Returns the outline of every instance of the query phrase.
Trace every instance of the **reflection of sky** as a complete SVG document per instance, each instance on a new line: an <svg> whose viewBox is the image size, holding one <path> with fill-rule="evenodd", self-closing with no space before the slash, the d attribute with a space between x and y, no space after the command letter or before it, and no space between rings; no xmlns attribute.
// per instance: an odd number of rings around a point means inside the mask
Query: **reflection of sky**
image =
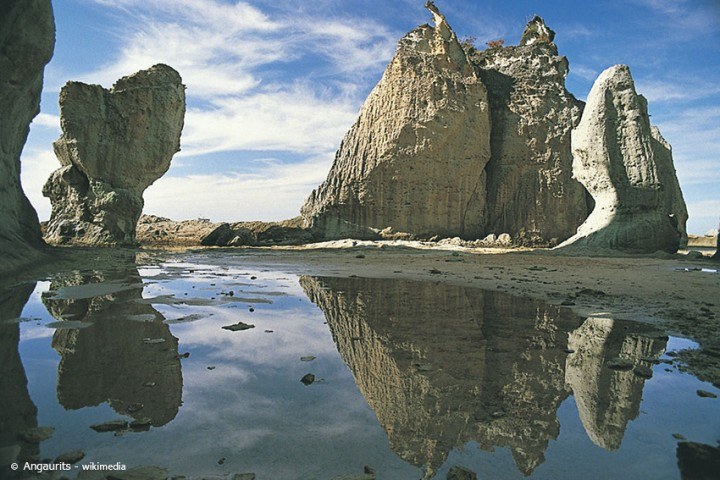
<svg viewBox="0 0 720 480"><path fill-rule="evenodd" d="M49 282L40 282L21 316L40 319L21 323L21 354L25 367L31 396L38 408L39 424L56 426L55 436L41 445L41 456L46 459L74 449L84 449L87 461L170 467L173 474L204 475L255 471L259 478L331 478L336 475L361 473L364 465L375 466L383 479L418 479L421 470L407 464L390 450L386 434L357 388L348 367L342 362L321 311L307 299L295 276L276 272L250 271L241 267L190 264L165 264L163 268L141 268L140 273L148 283L143 292L144 299L167 294L179 298L216 299L207 306L154 305L169 320L199 313L203 318L191 322L170 324L171 333L179 339L179 353L190 352L189 358L182 360L183 403L176 418L164 427L117 436L93 432L88 425L120 417L106 404L66 412L57 402L56 389L59 355L49 346L53 330L43 325L54 320L42 305L40 294L49 289ZM681 433L690 440L715 444L720 433L719 401L696 397L696 389L718 390L688 375L665 371L667 364L655 366L655 376L645 384L640 416L629 423L620 450L608 453L592 443L583 429L572 396L559 407L560 436L548 445L545 462L536 469L531 478L677 478L674 433ZM448 469L457 463L477 471L479 478L523 478L507 448L485 453L473 442L452 451L436 478L444 478ZM222 301L229 289L242 296L263 297L272 303L251 304ZM256 325L254 329L232 333L220 327L242 321ZM671 339L667 351L694 346L685 340ZM304 387L299 378L311 371L319 381ZM300 357L311 355L318 359L302 363ZM225 456L224 465L216 463Z"/></svg>

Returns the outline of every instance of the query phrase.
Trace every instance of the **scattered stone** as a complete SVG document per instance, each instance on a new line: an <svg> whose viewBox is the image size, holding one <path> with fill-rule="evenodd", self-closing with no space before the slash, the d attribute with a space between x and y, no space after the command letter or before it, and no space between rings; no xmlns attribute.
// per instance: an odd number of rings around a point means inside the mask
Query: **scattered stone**
<svg viewBox="0 0 720 480"><path fill-rule="evenodd" d="M243 323L244 322L238 322L237 324L229 325L221 327L223 329L235 332L236 331L241 331L250 329L255 328L255 325Z"/></svg>
<svg viewBox="0 0 720 480"><path fill-rule="evenodd" d="M714 393L699 389L697 391L697 395L702 398L717 398L717 395Z"/></svg>
<svg viewBox="0 0 720 480"><path fill-rule="evenodd" d="M614 370L629 370L633 368L634 362L630 359L619 357L618 357L607 360L605 364L606 367Z"/></svg>
<svg viewBox="0 0 720 480"><path fill-rule="evenodd" d="M649 367L644 365L639 365L633 369L633 373L638 376L642 378L648 379L652 378L653 374L653 370Z"/></svg>
<svg viewBox="0 0 720 480"><path fill-rule="evenodd" d="M365 257L365 255L363 254L359 254L355 256L355 258L362 259L366 258Z"/></svg>
<svg viewBox="0 0 720 480"><path fill-rule="evenodd" d="M315 380L315 376L311 373L309 373L304 376L300 380L303 384L307 386L312 384Z"/></svg>
<svg viewBox="0 0 720 480"><path fill-rule="evenodd" d="M145 431L149 430L152 424L150 420L148 419L144 419L140 420L135 420L131 422L130 422L129 426L132 430L137 431Z"/></svg>
<svg viewBox="0 0 720 480"><path fill-rule="evenodd" d="M253 473L241 473L239 474L235 474L232 478L232 480L256 480L256 475Z"/></svg>
<svg viewBox="0 0 720 480"><path fill-rule="evenodd" d="M62 454L55 458L54 463L61 463L74 464L80 461L85 457L85 453L81 450L74 450L76 451L67 452Z"/></svg>
<svg viewBox="0 0 720 480"><path fill-rule="evenodd" d="M567 348L562 351L566 352L564 353L571 354L575 353L575 350L568 348Z"/></svg>
<svg viewBox="0 0 720 480"><path fill-rule="evenodd" d="M94 424L89 427L97 432L106 432L123 430L128 428L128 421L119 419L98 424Z"/></svg>
<svg viewBox="0 0 720 480"><path fill-rule="evenodd" d="M19 434L19 438L27 443L36 444L40 443L52 437L56 428L47 426L45 427L34 427L24 430Z"/></svg>
<svg viewBox="0 0 720 480"><path fill-rule="evenodd" d="M441 274L443 273L439 270L434 268L429 271L430 274Z"/></svg>
<svg viewBox="0 0 720 480"><path fill-rule="evenodd" d="M314 360L317 358L314 356L304 356L299 359L304 362L309 362Z"/></svg>
<svg viewBox="0 0 720 480"><path fill-rule="evenodd" d="M250 308L248 309L250 313L252 313L256 310L252 307L248 307Z"/></svg>
<svg viewBox="0 0 720 480"><path fill-rule="evenodd" d="M674 433L673 435L672 433L672 437L678 440L686 440L686 437L683 435L678 433Z"/></svg>
<svg viewBox="0 0 720 480"><path fill-rule="evenodd" d="M463 467L459 466L453 466L448 472L446 478L448 480L477 480L477 475L472 471Z"/></svg>
<svg viewBox="0 0 720 480"><path fill-rule="evenodd" d="M154 387L158 384L155 382L146 382L142 385L145 387Z"/></svg>
<svg viewBox="0 0 720 480"><path fill-rule="evenodd" d="M167 340L164 338L144 338L143 341L144 343L149 344L156 344L163 343Z"/></svg>
<svg viewBox="0 0 720 480"><path fill-rule="evenodd" d="M273 330L264 330L264 333L272 333L275 331Z"/></svg>
<svg viewBox="0 0 720 480"><path fill-rule="evenodd" d="M218 465L223 465L226 461L226 457L222 457L217 461Z"/></svg>
<svg viewBox="0 0 720 480"><path fill-rule="evenodd" d="M376 472L374 468L370 466L366 465L364 467L364 472L365 474L374 475L376 474Z"/></svg>
<svg viewBox="0 0 720 480"><path fill-rule="evenodd" d="M207 366L207 369L209 370L213 370L217 367L213 366Z"/></svg>
<svg viewBox="0 0 720 480"><path fill-rule="evenodd" d="M571 306L575 305L575 302L571 300L567 299L562 302L561 303L562 306Z"/></svg>

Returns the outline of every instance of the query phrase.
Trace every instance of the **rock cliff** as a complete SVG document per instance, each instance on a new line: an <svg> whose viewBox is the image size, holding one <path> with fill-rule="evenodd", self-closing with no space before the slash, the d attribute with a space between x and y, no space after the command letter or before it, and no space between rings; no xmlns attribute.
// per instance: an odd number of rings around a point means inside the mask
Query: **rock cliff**
<svg viewBox="0 0 720 480"><path fill-rule="evenodd" d="M425 238L435 236L477 238L482 234L486 192L486 176L484 168L490 157L490 124L487 93L454 33L432 2L427 2L435 21L435 27L424 25L412 31L400 40L396 53L380 81L363 105L358 119L343 140L325 182L312 193L301 210L304 221L326 239L345 237L375 238L380 234L405 233Z"/></svg>
<svg viewBox="0 0 720 480"><path fill-rule="evenodd" d="M426 468L425 477L430 478L452 450L475 440L486 451L498 447L509 447L520 471L528 475L544 462L544 453L550 440L558 437L560 427L555 412L570 392L565 388L564 369L568 334L579 326L580 319L565 309L500 293L456 286L393 280L302 277L301 284L307 295L323 311L340 354L351 370L358 386L387 433L392 450L411 464Z"/></svg>
<svg viewBox="0 0 720 480"><path fill-rule="evenodd" d="M677 227L680 234L680 246L687 246L688 242L688 234L686 228L688 217L688 213L680 185L677 176L672 155L672 148L662 135L658 127L651 125L651 140L652 150L655 155L655 159L660 182L662 187L663 197L663 204L665 211L674 216L677 223Z"/></svg>
<svg viewBox="0 0 720 480"><path fill-rule="evenodd" d="M40 95L43 83L44 68L52 56L55 42L55 32L54 19L50 0L4 0L0 5L0 82L0 271L8 272L38 257L37 249L43 245L37 214L24 194L20 182L20 156L29 132L29 124L39 111Z"/></svg>
<svg viewBox="0 0 720 480"><path fill-rule="evenodd" d="M569 66L567 58L560 55L553 41L555 34L537 15L527 25L519 45L502 48L492 47L480 52L470 47L470 56L488 90L492 123L491 143L492 155L486 169L488 173L485 233L509 233L516 244L537 245L555 244L573 235L588 213L585 190L580 183L572 178L572 154L570 146L570 133L580 120L583 104L565 89L565 81Z"/></svg>
<svg viewBox="0 0 720 480"><path fill-rule="evenodd" d="M52 201L52 214L47 226L46 241L55 244L101 245L134 245L136 225L142 211L144 190L168 170L173 155L179 150L185 110L185 88L178 73L169 66L160 64L119 80L109 91L97 85L89 85L78 82L67 82L60 94L60 104L62 135L53 145L62 167L51 175L43 189L43 194Z"/></svg>
<svg viewBox="0 0 720 480"><path fill-rule="evenodd" d="M636 93L629 67L618 65L604 71L593 85L579 125L572 133L573 167L574 176L586 187L595 200L595 208L573 236L560 246L566 246L616 249L650 253L660 250L674 253L678 248L681 236L677 217L666 205L675 205L676 200L669 200L673 186L663 182L663 178L668 176L672 165L667 165L671 160L666 150L658 150L659 141L653 139L646 100Z"/></svg>
<svg viewBox="0 0 720 480"><path fill-rule="evenodd" d="M67 409L78 409L107 402L116 412L157 427L174 420L182 403L182 379L181 364L178 358L178 339L173 336L163 317L152 305L141 303L143 287L142 280L136 268L132 266L111 270L60 275L51 284L50 291L43 294L43 303L51 314L60 322L67 320L86 322L92 325L78 329L56 329L51 344L61 357L58 369L57 392L59 403ZM118 292L88 297L84 294L58 298L55 294L63 288L71 290L92 284L119 285ZM151 339L158 342L149 344L145 339Z"/></svg>

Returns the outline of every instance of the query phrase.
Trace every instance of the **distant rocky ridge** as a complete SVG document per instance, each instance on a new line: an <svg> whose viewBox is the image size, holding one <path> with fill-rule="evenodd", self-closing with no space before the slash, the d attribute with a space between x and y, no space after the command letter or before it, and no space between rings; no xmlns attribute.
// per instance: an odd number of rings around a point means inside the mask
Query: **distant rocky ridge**
<svg viewBox="0 0 720 480"><path fill-rule="evenodd" d="M172 157L180 148L180 135L183 127L185 110L185 88L177 71L166 65L160 64L119 80L109 91L98 85L89 85L78 82L67 82L60 94L60 106L62 135L53 145L62 167L51 175L43 189L43 194L51 200L52 208L51 218L47 224L45 238L48 243L83 245L135 245L135 229L144 204L142 196L143 191L168 170Z"/></svg>
<svg viewBox="0 0 720 480"><path fill-rule="evenodd" d="M40 95L43 83L44 67L52 57L55 40L55 29L53 13L50 0L4 0L0 4L0 84L0 272L9 272L40 257L39 250L43 245L37 214L25 195L20 184L20 156L29 132L29 123L39 113Z"/></svg>

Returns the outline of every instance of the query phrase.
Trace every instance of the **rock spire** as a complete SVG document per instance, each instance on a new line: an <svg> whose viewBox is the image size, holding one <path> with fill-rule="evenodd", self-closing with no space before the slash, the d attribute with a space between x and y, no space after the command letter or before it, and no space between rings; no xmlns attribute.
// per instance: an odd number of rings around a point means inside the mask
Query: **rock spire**
<svg viewBox="0 0 720 480"><path fill-rule="evenodd" d="M135 245L135 229L142 210L144 190L168 170L172 156L180 149L180 136L184 121L185 105L185 88L177 71L166 65L160 64L119 80L111 90L78 82L68 82L61 91L60 104L62 135L53 145L62 167L51 175L43 189L43 194L52 201L52 214L47 226L46 241L56 244L103 245Z"/></svg>

